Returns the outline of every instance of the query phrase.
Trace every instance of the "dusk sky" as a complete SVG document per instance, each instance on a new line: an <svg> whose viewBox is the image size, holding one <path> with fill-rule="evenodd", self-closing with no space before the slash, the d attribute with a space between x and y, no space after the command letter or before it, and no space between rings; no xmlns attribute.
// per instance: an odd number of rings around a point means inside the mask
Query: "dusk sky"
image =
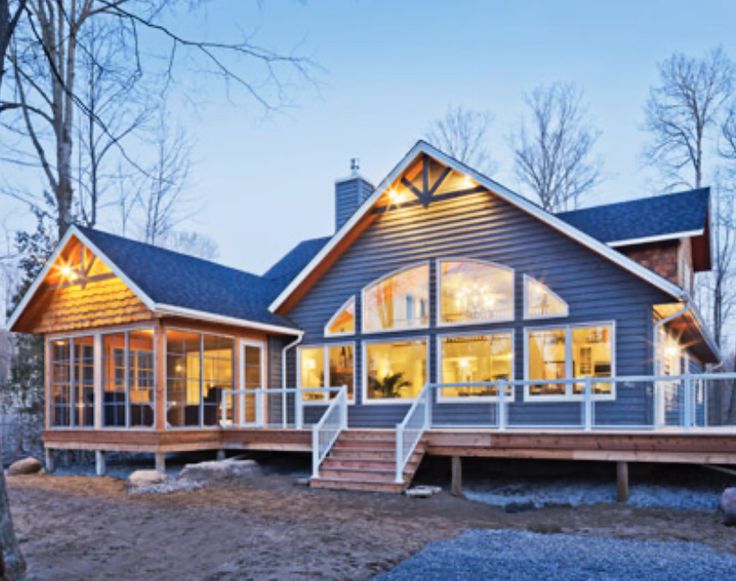
<svg viewBox="0 0 736 581"><path fill-rule="evenodd" d="M489 111L494 115L489 146L498 168L493 178L523 193L514 175L507 139L524 112L523 95L538 85L557 81L572 82L585 91L590 117L602 132L596 151L604 165L605 181L583 203L587 205L653 194L661 187L656 175L642 167L641 152L647 136L641 131L644 104L649 87L657 80L656 64L677 50L698 56L719 45L736 58L735 2L622 1L613 3L585 2L476 2L323 0L264 2L260 10L255 3L236 0L210 3L207 13L197 12L176 19L182 30L224 40L237 37L237 30L256 31L254 41L279 52L293 49L312 57L324 70L315 74L320 88L301 83L289 92L296 106L268 116L254 102L240 95L228 103L223 85L214 81L199 82L198 108L179 106L176 111L194 144L194 164L187 191L201 202L201 210L185 227L211 236L219 245L219 262L260 273L299 240L330 234L333 228L333 180L349 173L349 157L360 157L362 174L377 184L416 140L422 137L432 120L443 115L449 103ZM99 227L114 231L117 225L111 218ZM195 73L182 82L197 82Z"/></svg>

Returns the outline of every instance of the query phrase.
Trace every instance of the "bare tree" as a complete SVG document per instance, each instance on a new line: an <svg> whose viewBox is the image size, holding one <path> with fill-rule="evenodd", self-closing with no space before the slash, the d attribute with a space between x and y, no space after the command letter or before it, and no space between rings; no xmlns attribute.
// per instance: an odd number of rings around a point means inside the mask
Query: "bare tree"
<svg viewBox="0 0 736 581"><path fill-rule="evenodd" d="M493 118L489 112L472 110L459 106L450 105L442 118L435 120L425 134L426 139L441 150L462 162L478 170L489 173L496 168L491 158L488 147L489 135L489 128Z"/></svg>
<svg viewBox="0 0 736 581"><path fill-rule="evenodd" d="M587 111L583 103L583 93L573 85L556 83L549 86L538 87L531 94L526 96L525 101L529 109L530 120L521 122L518 130L511 140L515 162L515 172L520 181L536 195L545 210L554 212L575 208L581 197L599 183L601 178L600 162L592 158L593 149L600 133L587 118Z"/></svg>
<svg viewBox="0 0 736 581"><path fill-rule="evenodd" d="M703 184L704 162L709 131L717 127L719 114L725 102L732 93L734 74L733 64L721 49L717 47L702 58L693 58L680 53L675 53L659 65L660 84L651 89L645 108L645 129L651 133L652 141L645 151L645 157L651 165L658 167L668 181L669 188L681 185L698 188Z"/></svg>
<svg viewBox="0 0 736 581"><path fill-rule="evenodd" d="M19 21L24 12L28 0L0 0L0 91L2 88L6 63L6 55ZM0 113L3 109L2 104L0 106Z"/></svg>
<svg viewBox="0 0 736 581"><path fill-rule="evenodd" d="M172 231L166 238L163 244L166 248L193 256L208 260L215 260L218 256L219 252L217 243L211 238L198 232L188 231Z"/></svg>

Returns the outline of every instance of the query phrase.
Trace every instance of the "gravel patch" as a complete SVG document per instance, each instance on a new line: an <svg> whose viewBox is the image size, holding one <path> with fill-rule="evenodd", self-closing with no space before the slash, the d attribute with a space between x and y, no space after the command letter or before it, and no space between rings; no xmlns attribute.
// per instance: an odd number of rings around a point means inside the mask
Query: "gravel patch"
<svg viewBox="0 0 736 581"><path fill-rule="evenodd" d="M450 540L429 543L424 549L391 570L374 578L380 581L398 581L420 579L427 581L498 579L519 581L560 580L571 581L597 579L607 580L650 581L677 579L707 579L711 581L733 579L736 571L736 556L718 552L700 543L627 540L567 534L545 534L525 532L469 530Z"/></svg>
<svg viewBox="0 0 736 581"><path fill-rule="evenodd" d="M541 508L548 506L578 506L616 502L616 485L611 483L557 481L553 482L543 482L528 480L521 480L470 486L466 487L465 494L468 499L513 510L520 507ZM718 508L722 487L696 488L670 485L632 484L628 504L632 506L644 508L671 508L689 510L711 511Z"/></svg>

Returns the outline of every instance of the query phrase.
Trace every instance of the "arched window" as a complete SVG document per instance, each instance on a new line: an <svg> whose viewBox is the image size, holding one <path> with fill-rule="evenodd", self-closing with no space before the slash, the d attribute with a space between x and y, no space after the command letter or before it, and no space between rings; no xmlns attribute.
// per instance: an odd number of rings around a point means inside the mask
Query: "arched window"
<svg viewBox="0 0 736 581"><path fill-rule="evenodd" d="M529 319L567 316L569 311L567 303L547 286L538 280L528 275L524 275L524 318Z"/></svg>
<svg viewBox="0 0 736 581"><path fill-rule="evenodd" d="M355 297L352 296L340 307L327 324L324 331L324 336L332 336L351 335L355 333Z"/></svg>
<svg viewBox="0 0 736 581"><path fill-rule="evenodd" d="M425 263L418 266L414 266L391 274L365 287L363 294L363 332L376 332L389 330L421 328L429 326L429 265Z"/></svg>
<svg viewBox="0 0 736 581"><path fill-rule="evenodd" d="M468 259L464 260L443 260L439 262L440 287L439 324L448 325L470 323L506 321L514 319L514 273L512 269L492 263Z"/></svg>

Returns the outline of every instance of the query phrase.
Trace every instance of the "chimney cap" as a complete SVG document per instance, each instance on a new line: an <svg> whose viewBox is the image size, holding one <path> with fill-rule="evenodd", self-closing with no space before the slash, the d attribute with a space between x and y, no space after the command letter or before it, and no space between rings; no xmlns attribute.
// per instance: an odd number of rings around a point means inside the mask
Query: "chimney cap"
<svg viewBox="0 0 736 581"><path fill-rule="evenodd" d="M354 157L350 159L350 164L351 176L359 176L360 162L359 158L355 157Z"/></svg>

